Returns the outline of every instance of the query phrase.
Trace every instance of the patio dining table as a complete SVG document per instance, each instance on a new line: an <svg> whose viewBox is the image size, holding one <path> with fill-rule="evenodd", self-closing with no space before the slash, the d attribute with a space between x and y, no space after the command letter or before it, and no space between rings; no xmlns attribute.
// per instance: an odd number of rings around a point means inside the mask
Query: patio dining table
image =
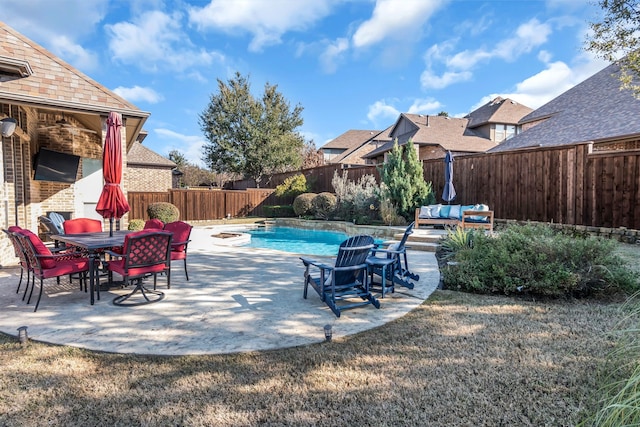
<svg viewBox="0 0 640 427"><path fill-rule="evenodd" d="M74 246L83 249L88 252L89 263L90 285L90 304L94 306L94 293L97 288L98 301L100 298L99 290L96 286L97 270L100 263L100 253L105 249L122 246L126 235L133 231L128 230L113 231L113 236L108 232L93 232L77 234L72 234L52 235L51 238L57 242L63 242L69 246Z"/></svg>

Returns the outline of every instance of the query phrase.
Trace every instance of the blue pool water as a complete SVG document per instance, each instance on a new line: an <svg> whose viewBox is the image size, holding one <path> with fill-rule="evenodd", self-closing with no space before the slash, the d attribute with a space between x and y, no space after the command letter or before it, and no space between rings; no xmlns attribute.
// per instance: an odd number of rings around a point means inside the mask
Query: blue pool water
<svg viewBox="0 0 640 427"><path fill-rule="evenodd" d="M243 246L267 249L272 249L294 253L311 255L326 256L336 256L340 244L349 237L346 233L321 230L302 229L289 227L270 226L241 231L251 235L251 243Z"/></svg>

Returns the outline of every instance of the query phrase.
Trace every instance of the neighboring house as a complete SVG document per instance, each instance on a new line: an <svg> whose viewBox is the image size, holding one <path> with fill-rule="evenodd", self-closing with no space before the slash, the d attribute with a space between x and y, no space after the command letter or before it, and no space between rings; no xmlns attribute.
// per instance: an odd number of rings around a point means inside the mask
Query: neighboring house
<svg viewBox="0 0 640 427"><path fill-rule="evenodd" d="M519 120L534 110L507 98L497 97L475 110L465 117L469 119L467 127L472 130L478 135L500 144L504 141L513 137L521 132L521 128L518 124Z"/></svg>
<svg viewBox="0 0 640 427"><path fill-rule="evenodd" d="M136 142L127 154L127 173L128 177L127 186L127 191L156 192L165 192L174 187L173 182L174 170L177 165L172 161L151 150L143 145L142 142Z"/></svg>
<svg viewBox="0 0 640 427"><path fill-rule="evenodd" d="M108 114L113 111L122 114L123 164L127 163L127 153L136 141L149 113L144 112L0 21L0 119L13 118L18 123L13 135L1 137L0 202L0 223L3 229L14 224L36 231L38 227L38 216L57 210L69 217L96 217L95 206L102 189L102 154ZM52 179L44 173L36 176L34 172L34 161L39 153L39 162L55 158L64 159L55 165L68 167L62 175L67 182ZM0 264L15 261L8 241L3 235L0 239ZM123 173L123 189L126 195L129 178L126 169Z"/></svg>
<svg viewBox="0 0 640 427"><path fill-rule="evenodd" d="M387 154L393 147L394 141L398 141L398 145L403 145L412 140L416 148L420 160L424 160L436 158L444 158L447 151L451 151L454 155L478 153L486 152L519 132L518 121L532 110L509 99L503 99L498 97L477 109L463 118L455 118L438 115L434 116L402 113L389 132L383 131L374 141L384 142L380 147L370 152L364 156L368 163L379 164L384 162Z"/></svg>
<svg viewBox="0 0 640 427"><path fill-rule="evenodd" d="M382 132L378 130L349 130L327 143L319 149L323 156L324 164L331 164L339 163L343 164L365 164L363 156L378 147L370 143Z"/></svg>
<svg viewBox="0 0 640 427"><path fill-rule="evenodd" d="M565 92L521 119L519 124L524 131L492 149L491 152L498 152L551 146L572 145L577 143L594 142L594 150L633 149L640 149L640 100L636 99L630 90L620 90L619 67L614 63Z"/></svg>

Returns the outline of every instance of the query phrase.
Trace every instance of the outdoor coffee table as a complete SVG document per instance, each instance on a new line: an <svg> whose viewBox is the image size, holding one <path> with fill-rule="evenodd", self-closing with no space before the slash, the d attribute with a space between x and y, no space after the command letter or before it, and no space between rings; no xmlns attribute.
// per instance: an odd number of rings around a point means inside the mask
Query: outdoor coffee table
<svg viewBox="0 0 640 427"><path fill-rule="evenodd" d="M68 246L74 246L83 249L88 252L90 281L90 304L94 306L94 291L97 290L97 299L100 299L99 287L96 287L97 270L100 263L100 253L105 249L123 246L126 235L132 232L128 230L119 230L113 232L111 236L109 232L96 232L77 234L72 234L52 235L51 238L58 242L63 242Z"/></svg>

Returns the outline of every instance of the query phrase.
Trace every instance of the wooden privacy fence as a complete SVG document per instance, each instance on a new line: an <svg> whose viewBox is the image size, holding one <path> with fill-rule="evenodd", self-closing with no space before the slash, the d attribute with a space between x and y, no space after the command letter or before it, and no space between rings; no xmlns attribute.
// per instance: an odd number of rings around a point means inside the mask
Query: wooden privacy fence
<svg viewBox="0 0 640 427"><path fill-rule="evenodd" d="M232 217L255 216L264 216L263 206L279 203L274 194L274 189L250 189L241 191L229 190L173 189L167 192L128 192L127 196L131 209L129 215L129 219L148 219L147 206L152 203L161 202L173 203L180 210L180 219L188 221L224 219L228 214Z"/></svg>
<svg viewBox="0 0 640 427"><path fill-rule="evenodd" d="M527 220L599 227L640 229L640 150L593 152L593 143L568 146L530 149L513 152L468 155L455 157L453 181L457 193L456 204L488 204L499 219ZM264 216L263 205L291 204L291 200L277 198L271 189L248 189L243 191L231 190L172 190L166 193L128 192L131 208L130 219L147 217L146 208L149 203L161 201L173 203L179 208L183 220L209 220L222 218L229 214L234 217L251 215ZM313 192L334 191L331 182L335 171L347 171L350 180L357 180L364 175L371 174L380 182L379 172L375 166L342 169L341 165L328 165L322 167L273 176L269 184L274 187L283 182L288 176L303 173L311 184ZM423 160L424 180L432 182L436 198L440 202L444 181L444 159Z"/></svg>
<svg viewBox="0 0 640 427"><path fill-rule="evenodd" d="M500 153L460 156L455 158L453 180L457 195L455 203L466 204L485 203L491 207L497 218L549 222L600 227L640 229L640 151L624 151L592 152L593 143L578 145ZM425 181L432 181L436 197L439 201L444 184L444 163L441 159L423 161Z"/></svg>

